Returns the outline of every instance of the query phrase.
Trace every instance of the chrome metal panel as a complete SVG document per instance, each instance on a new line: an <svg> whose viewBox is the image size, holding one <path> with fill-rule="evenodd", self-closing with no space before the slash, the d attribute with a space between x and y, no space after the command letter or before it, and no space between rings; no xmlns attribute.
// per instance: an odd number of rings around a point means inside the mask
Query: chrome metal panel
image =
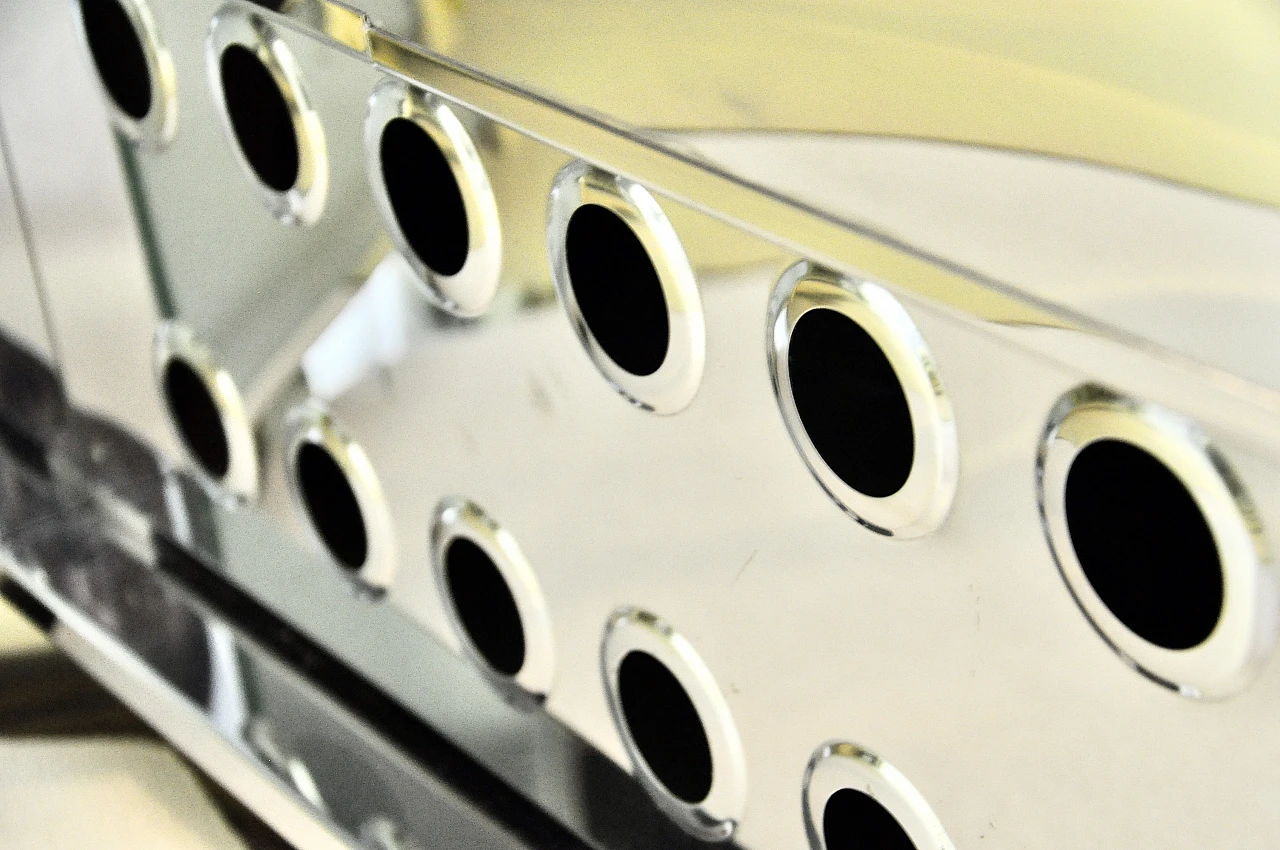
<svg viewBox="0 0 1280 850"><path fill-rule="evenodd" d="M455 759L452 776L440 770L448 755L425 764L391 743L299 673L296 656L289 665L237 627L230 626L182 586L158 576L153 563L136 561L101 534L95 517L50 489L50 483L21 469L6 452L0 460L6 528L1 571L6 592L23 594L31 605L48 609L51 640L215 779L248 798L269 825L293 845L306 850L336 850L347 847L424 848L443 843L477 847L524 848L538 830L512 817L499 826L488 815L505 790L488 780L493 799L484 798L486 776L479 772L463 795L450 786L467 767Z"/></svg>
<svg viewBox="0 0 1280 850"><path fill-rule="evenodd" d="M148 426L161 418L163 409L151 388L151 348L157 310L151 289L147 255L104 102L81 40L76 6L54 0L18 4L8 11L0 36L0 109L5 125L5 141L19 200L26 215L33 265L45 298L51 335L68 393L74 404L147 434L157 446L173 451L177 447L166 432L148 433ZM100 320L110 314L109 325Z"/></svg>
<svg viewBox="0 0 1280 850"><path fill-rule="evenodd" d="M420 17L366 19L341 3L301 2L274 14L243 3L155 2L154 14L176 67L180 128L164 150L108 144L104 110L84 107L96 183L61 182L37 140L51 129L14 107L58 88L90 90L82 57L0 91L16 171L72 404L127 425L149 458L150 499L96 507L115 521L114 542L144 561L176 543L214 575L200 600L228 587L337 659L593 847L670 845L676 827L753 848L814 846L813 784L865 781L897 797L888 806L918 840L998 847L1254 845L1278 831L1275 705L1280 696L1271 536L1280 528L1280 396L1268 318L1275 213L1263 191L1233 201L1223 174L1151 153L1152 172L1187 188L1090 165L918 140L777 137L787 103L739 126L711 110L707 126L688 126L701 105L734 99L701 77L669 126L652 98L626 112L573 65L603 48L574 29L542 42L527 6L426 4ZM1254 616L1233 616L1229 637L1248 662L1186 682L1142 675L1147 659L1101 635L1060 571L1045 533L1045 505L1037 456L1061 398L1098 384L1133 409L1165 408L1233 471L1222 496L1212 463L1183 478L1193 497L1228 512L1252 547L1245 569L1224 566L1226 594ZM809 262L833 293L874 291L905 320L885 324L917 367L908 406L947 423L922 522L899 540L858 524L829 494L840 490L791 434L778 372L775 293ZM365 135L367 98L394 78L449 102L492 185L502 234L502 274L488 311L472 320L445 313L385 232ZM669 338L696 348L699 361L658 404L601 359L566 280L562 175L593 174L648 206L631 227L667 220L672 230L642 243L688 256L654 272L661 283L695 288ZM292 55L326 140L331 180L323 213L312 225L279 222L229 146L207 71L208 23L228 13L260 17ZM648 611L688 645L695 706L732 717L713 732L712 757L729 759L705 807L643 802L656 781L609 707L616 651L601 648L617 610ZM433 536L443 505L479 504L532 572L556 664L550 681L497 683L459 632ZM191 331L243 399L238 446L253 446L254 487L188 474L158 393L150 347L163 319ZM294 465L305 442L328 450L363 515L364 557L343 566L315 531ZM571 10L635 35L677 14L669 4L635 12L607 3ZM726 33L817 32L781 6L745 25L742 10L715 7ZM116 244L119 289L83 286L79 237L100 253ZM103 474L70 447L54 479L90 492ZM353 829L322 788L315 795L283 759L297 793ZM510 41L475 38L518 20L526 53L496 54ZM92 193L64 226L55 187ZM49 8L47 27L70 50L74 17ZM329 721L289 707L295 736ZM55 584L45 604L94 604ZM822 7L830 33L857 14ZM111 358L86 343L89 333L113 339ZM640 88L652 66L615 77ZM551 48L566 68L530 63ZM1135 168L1115 149L1097 161ZM4 60L22 72L41 57ZM1201 144L1222 138L1199 125Z"/></svg>

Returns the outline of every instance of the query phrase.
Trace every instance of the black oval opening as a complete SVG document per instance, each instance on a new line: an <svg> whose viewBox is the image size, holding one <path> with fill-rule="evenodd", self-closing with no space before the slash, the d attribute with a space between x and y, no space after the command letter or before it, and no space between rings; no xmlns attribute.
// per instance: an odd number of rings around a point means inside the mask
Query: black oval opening
<svg viewBox="0 0 1280 850"><path fill-rule="evenodd" d="M712 755L704 727L696 709L682 685L666 666L650 654L636 650L625 655L618 669L618 687L620 704L630 735L651 771L669 792L686 803L695 804L705 799L711 788L713 774Z"/></svg>
<svg viewBox="0 0 1280 850"><path fill-rule="evenodd" d="M271 72L250 49L236 43L224 49L220 64L220 74L225 103L236 139L245 158L261 181L275 191L286 192L294 186L299 176L300 158L298 138L288 104Z"/></svg>
<svg viewBox="0 0 1280 850"><path fill-rule="evenodd" d="M900 824L886 808L869 795L852 788L842 788L830 796L824 808L822 820L823 837L826 850L915 850L915 846Z"/></svg>
<svg viewBox="0 0 1280 850"><path fill-rule="evenodd" d="M442 276L454 276L464 267L469 253L469 228L466 209L460 187L446 156L429 134L414 121L396 117L386 124L381 134L380 157L383 180L398 226L414 252L429 269Z"/></svg>
<svg viewBox="0 0 1280 850"><path fill-rule="evenodd" d="M126 10L117 0L81 0L80 8L88 45L98 73L110 97L125 114L136 120L143 120L150 113L152 98L152 83L142 40Z"/></svg>
<svg viewBox="0 0 1280 850"><path fill-rule="evenodd" d="M224 478L229 468L229 445L220 412L206 384L192 367L183 361L174 359L169 361L165 368L163 386L168 409L187 448L207 474L216 479Z"/></svg>
<svg viewBox="0 0 1280 850"><path fill-rule="evenodd" d="M827 466L847 485L866 496L879 498L893 495L906 483L914 462L915 435L907 399L897 375L880 346L857 322L832 309L813 309L801 315L791 332L787 368L796 409L809 439Z"/></svg>
<svg viewBox="0 0 1280 850"><path fill-rule="evenodd" d="M300 493L313 526L335 559L350 570L358 570L365 564L368 546L365 524L357 499L342 469L326 449L313 443L304 443L298 450L296 460L296 473Z"/></svg>
<svg viewBox="0 0 1280 850"><path fill-rule="evenodd" d="M1159 460L1141 448L1124 441L1109 439L1089 444L1075 456L1065 484L1065 513L1072 546L1088 581L1111 612L1131 631L1157 646L1174 650L1188 649L1205 641L1219 622L1225 586L1217 546L1203 514L1182 481Z"/></svg>
<svg viewBox="0 0 1280 850"><path fill-rule="evenodd" d="M525 642L523 624L514 598L498 567L478 545L466 538L456 538L448 544L444 554L445 575L448 589L456 612L469 638L484 659L496 670L508 676L515 676L523 666L525 658Z"/></svg>
<svg viewBox="0 0 1280 850"><path fill-rule="evenodd" d="M655 373L665 360L670 340L670 327L667 306L657 270L640 240L628 224L613 211L595 204L587 204L578 208L569 219L565 251L571 285L578 308L591 334L607 355L620 367L633 375L645 376Z"/></svg>

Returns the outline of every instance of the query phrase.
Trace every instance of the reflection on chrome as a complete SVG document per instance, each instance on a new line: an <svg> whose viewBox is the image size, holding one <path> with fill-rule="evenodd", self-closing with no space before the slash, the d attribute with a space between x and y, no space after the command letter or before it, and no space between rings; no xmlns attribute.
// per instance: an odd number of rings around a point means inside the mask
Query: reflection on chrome
<svg viewBox="0 0 1280 850"><path fill-rule="evenodd" d="M1274 143L1279 20L1264 3L1019 7L988 0L956 9L896 3L711 4L420 0L26 0L8 5L0 42L0 568L62 645L298 846L689 848L710 837L747 849L802 846L828 850L867 823L919 847L1128 846L1136 822L1149 844L1258 845L1276 833L1274 640L1280 617L1266 529L1280 524L1280 367L1274 277L1280 262L1280 150ZM105 67L83 10L107 10L139 43L128 66ZM912 784L860 744L824 744L806 781L800 770L818 743L846 733L891 756ZM1192 813L1135 822L1133 811Z"/></svg>

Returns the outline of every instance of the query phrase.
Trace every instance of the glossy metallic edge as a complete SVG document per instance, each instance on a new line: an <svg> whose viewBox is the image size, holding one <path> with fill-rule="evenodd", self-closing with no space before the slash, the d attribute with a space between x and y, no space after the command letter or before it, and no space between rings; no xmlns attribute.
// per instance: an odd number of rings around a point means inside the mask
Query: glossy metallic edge
<svg viewBox="0 0 1280 850"><path fill-rule="evenodd" d="M1097 385L1084 385L1062 397L1052 410L1037 455L1036 475L1037 497L1042 525L1054 560L1071 595L1094 630L1130 666L1155 682L1192 698L1224 698L1239 692L1255 677L1275 645L1280 624L1280 582L1271 563L1266 535L1251 500L1228 464L1194 423L1164 408L1120 396ZM1114 438L1138 446L1159 460L1183 483L1203 514L1217 545L1224 582L1223 608L1217 625L1204 642L1187 650L1170 650L1150 643L1129 630L1095 593L1074 553L1064 509L1066 479L1075 456L1090 443Z"/></svg>
<svg viewBox="0 0 1280 850"><path fill-rule="evenodd" d="M396 247L412 268L428 296L442 309L464 318L478 317L487 310L497 290L502 266L502 237L497 203L486 171L478 151L467 131L446 101L395 79L389 79L376 87L370 97L364 132L369 183L386 229ZM460 191L467 218L469 244L467 257L462 268L453 275L441 275L429 268L412 248L399 225L385 185L380 158L381 137L384 126L396 117L410 120L428 134L444 155Z"/></svg>
<svg viewBox="0 0 1280 850"><path fill-rule="evenodd" d="M177 132L178 112L176 73L171 54L162 41L157 23L145 0L115 0L130 20L141 45L151 85L151 99L149 111L143 119L137 119L123 111L107 89L98 70L90 49L82 12L77 13L79 39L94 68L96 81L110 112L113 126L128 140L147 150L161 150L172 141Z"/></svg>
<svg viewBox="0 0 1280 850"><path fill-rule="evenodd" d="M354 850L354 846L278 776L255 763L227 736L240 733L231 727L219 728L218 718L205 715L142 660L81 611L63 600L44 582L42 573L15 562L9 553L0 549L0 570L25 588L57 617L50 637L57 646L217 782L245 802L284 839L301 850ZM221 717L230 724L236 720L234 705L245 696L233 694L239 683L214 682L214 693L222 692L233 709ZM216 634L211 636L217 662Z"/></svg>
<svg viewBox="0 0 1280 850"><path fill-rule="evenodd" d="M837 791L848 788L864 793L882 805L898 822L918 850L954 850L954 845L926 800L901 772L872 752L852 743L833 741L824 744L817 749L806 766L802 787L802 802L804 822L811 850L839 850L839 848L827 848L821 824L827 801Z"/></svg>
<svg viewBox="0 0 1280 850"><path fill-rule="evenodd" d="M451 624L465 654L495 687L517 707L526 708L540 705L551 688L554 677L554 643L550 614L535 573L512 535L473 502L458 498L447 498L438 506L431 526L430 547L434 577ZM449 592L445 569L445 554L450 543L463 537L481 548L498 570L512 594L521 618L525 643L525 661L515 676L508 676L492 668L475 646L462 622Z"/></svg>
<svg viewBox="0 0 1280 850"><path fill-rule="evenodd" d="M194 473L203 480L210 482L236 497L252 501L257 498L259 487L259 458L252 425L248 417L243 399L232 375L219 365L210 351L187 326L171 321L162 325L156 332L154 348L154 371L155 385L167 414L166 418ZM179 360L191 368L201 380L219 412L227 443L229 463L227 473L220 478L213 478L194 455L173 418L165 392L165 369L172 360Z"/></svg>
<svg viewBox="0 0 1280 850"><path fill-rule="evenodd" d="M844 511L870 530L891 537L909 538L925 535L937 529L945 521L959 484L959 448L953 411L929 348L905 309L887 290L871 282L854 280L803 262L791 266L780 278L769 304L767 355L776 398L794 444L819 484ZM870 335L888 359L902 387L911 416L915 443L912 467L907 480L897 492L885 497L869 497L845 483L830 469L809 438L795 406L787 364L791 332L802 315L814 309L832 309L851 319Z"/></svg>
<svg viewBox="0 0 1280 850"><path fill-rule="evenodd" d="M575 110L479 68L464 64L366 21L364 33L336 32L293 17L274 15L278 24L370 61L385 72L576 157L588 159L651 187L654 192L824 265L881 280L949 309L995 338L1060 362L1089 362L1095 370L1107 371L1110 383L1192 411L1269 452L1280 450L1274 429L1280 421L1280 393L1072 310L1019 290L999 280L934 255L894 237L774 192L655 138L644 137L600 115Z"/></svg>
<svg viewBox="0 0 1280 850"><path fill-rule="evenodd" d="M212 19L206 45L206 67L210 89L228 142L247 177L253 184L271 213L281 222L290 225L312 225L321 217L326 202L329 185L329 164L323 124L307 98L301 72L288 46L261 15L234 5L221 7ZM228 111L221 82L221 55L231 45L239 45L253 52L275 80L292 118L299 151L299 170L294 186L283 192L278 192L262 182L241 149Z"/></svg>
<svg viewBox="0 0 1280 850"><path fill-rule="evenodd" d="M557 294L579 338L597 368L618 392L640 408L661 414L676 414L691 403L700 385L706 357L706 335L702 305L696 278L677 234L656 200L644 187L625 178L608 173L583 162L574 162L562 170L554 180L549 200L547 234L548 250ZM641 241L656 270L666 305L670 332L666 356L657 370L649 375L635 375L616 364L594 338L578 306L569 273L566 252L566 236L570 219L578 207L589 204L599 205L618 215Z"/></svg>
<svg viewBox="0 0 1280 850"><path fill-rule="evenodd" d="M610 713L638 780L659 807L688 833L704 841L726 841L732 838L743 815L747 793L746 760L739 735L727 704L710 671L690 643L659 616L636 608L623 608L614 612L607 621L601 647L601 669ZM706 798L697 804L689 804L670 793L649 767L631 735L622 709L618 687L618 669L623 659L633 650L644 651L659 660L677 679L693 703L703 725L711 751L713 775L711 788Z"/></svg>
<svg viewBox="0 0 1280 850"><path fill-rule="evenodd" d="M361 446L348 438L324 407L315 401L308 401L294 408L285 416L285 441L288 485L296 513L317 547L343 576L351 579L354 589L366 595L379 597L393 581L397 564L394 528L389 508L372 463ZM304 444L313 444L327 452L343 473L356 499L365 528L367 549L365 562L358 570L351 570L336 559L312 522L298 478L296 466L298 453Z"/></svg>

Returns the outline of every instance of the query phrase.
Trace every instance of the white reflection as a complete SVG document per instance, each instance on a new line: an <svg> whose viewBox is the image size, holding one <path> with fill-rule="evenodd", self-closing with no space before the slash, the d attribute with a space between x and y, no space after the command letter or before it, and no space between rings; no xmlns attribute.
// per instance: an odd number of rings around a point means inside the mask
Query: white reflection
<svg viewBox="0 0 1280 850"><path fill-rule="evenodd" d="M357 293L302 357L302 370L308 387L314 397L331 402L376 372L389 367L403 358L413 338L421 333L428 319L428 307L424 302L412 271L400 254L392 251L376 268Z"/></svg>

